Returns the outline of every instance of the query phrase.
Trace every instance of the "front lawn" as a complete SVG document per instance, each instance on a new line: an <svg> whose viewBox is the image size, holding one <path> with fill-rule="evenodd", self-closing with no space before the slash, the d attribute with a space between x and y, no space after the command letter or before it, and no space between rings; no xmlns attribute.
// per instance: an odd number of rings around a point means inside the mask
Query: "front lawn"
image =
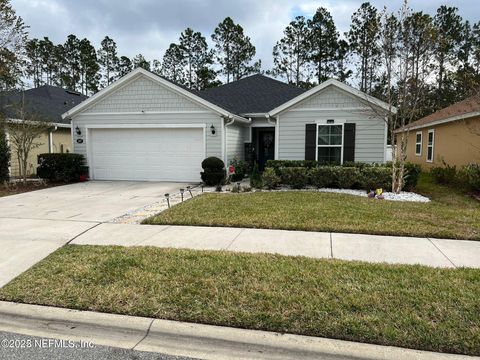
<svg viewBox="0 0 480 360"><path fill-rule="evenodd" d="M146 247L79 246L69 245L60 249L1 289L0 296L2 300L194 322L333 338L436 351L480 355L480 269L441 269L418 266L374 264L260 254L245 254L165 249Z"/></svg>
<svg viewBox="0 0 480 360"><path fill-rule="evenodd" d="M314 231L323 231L391 235L480 240L480 202L454 190L434 184L427 175L423 175L419 182L417 191L430 197L432 201L428 203L382 201L348 195L313 192L263 192L235 194L206 194L176 206L144 222L148 224L166 224L244 227Z"/></svg>

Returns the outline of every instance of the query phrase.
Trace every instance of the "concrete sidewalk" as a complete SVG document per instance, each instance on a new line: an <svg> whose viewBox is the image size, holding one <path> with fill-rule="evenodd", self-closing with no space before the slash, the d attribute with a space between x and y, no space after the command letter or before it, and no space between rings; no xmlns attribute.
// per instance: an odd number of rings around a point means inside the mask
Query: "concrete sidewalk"
<svg viewBox="0 0 480 360"><path fill-rule="evenodd" d="M181 356L186 356L204 359L315 359L331 360L346 359L396 359L400 360L474 359L468 356L439 353L331 339L225 327L138 317L57 308L44 306L20 304L8 302L0 302L0 330L28 335L77 341L90 341L95 344Z"/></svg>
<svg viewBox="0 0 480 360"><path fill-rule="evenodd" d="M330 258L403 264L418 264L436 267L467 267L480 268L480 242L472 241L405 237L316 232L215 227L146 225L131 225L104 223L93 228L76 238L71 244L138 246L153 246L165 248L181 248L203 250L222 250L255 253L274 253L293 256L305 256L315 258Z"/></svg>

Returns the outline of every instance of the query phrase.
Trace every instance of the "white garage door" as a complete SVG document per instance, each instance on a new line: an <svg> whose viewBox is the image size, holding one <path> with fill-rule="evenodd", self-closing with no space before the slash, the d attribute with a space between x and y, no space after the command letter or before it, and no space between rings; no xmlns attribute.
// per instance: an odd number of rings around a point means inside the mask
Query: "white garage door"
<svg viewBox="0 0 480 360"><path fill-rule="evenodd" d="M126 180L200 182L201 161L204 157L205 150L204 145L203 132L202 128L147 128L143 129L133 128L126 129L91 129L89 134L92 174L93 178L97 180Z"/></svg>

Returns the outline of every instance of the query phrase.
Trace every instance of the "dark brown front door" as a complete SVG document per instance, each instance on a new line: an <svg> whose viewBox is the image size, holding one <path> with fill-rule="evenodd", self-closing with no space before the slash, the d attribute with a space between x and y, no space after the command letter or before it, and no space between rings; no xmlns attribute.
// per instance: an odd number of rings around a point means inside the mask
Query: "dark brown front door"
<svg viewBox="0 0 480 360"><path fill-rule="evenodd" d="M264 170L266 162L274 159L275 139L275 134L274 129L258 129L258 136L257 155L259 168L260 172Z"/></svg>

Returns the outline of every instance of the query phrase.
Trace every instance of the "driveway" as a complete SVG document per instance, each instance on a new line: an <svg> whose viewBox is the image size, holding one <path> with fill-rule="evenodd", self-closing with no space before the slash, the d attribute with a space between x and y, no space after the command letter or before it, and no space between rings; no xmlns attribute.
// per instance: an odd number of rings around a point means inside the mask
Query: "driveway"
<svg viewBox="0 0 480 360"><path fill-rule="evenodd" d="M0 287L54 251L80 234L96 226L101 223L110 221L129 212L157 201L164 197L164 193L174 193L188 184L176 183L109 181L93 181L56 187L15 195L0 198L0 245L2 249L0 253Z"/></svg>

